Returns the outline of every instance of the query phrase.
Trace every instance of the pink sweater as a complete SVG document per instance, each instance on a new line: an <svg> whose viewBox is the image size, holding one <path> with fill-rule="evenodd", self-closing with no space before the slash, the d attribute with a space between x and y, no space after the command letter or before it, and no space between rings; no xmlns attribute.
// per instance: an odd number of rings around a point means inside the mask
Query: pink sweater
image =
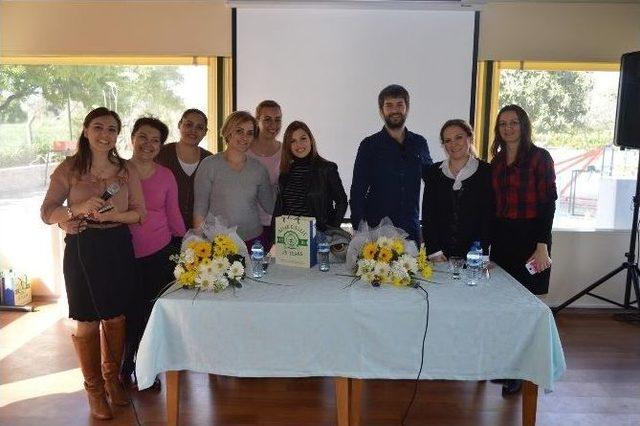
<svg viewBox="0 0 640 426"><path fill-rule="evenodd" d="M173 236L182 237L186 231L178 203L177 183L171 171L164 166L156 165L156 170L151 176L141 181L147 213L145 220L142 224L129 225L131 233L135 256L137 258L148 256L167 246Z"/></svg>
<svg viewBox="0 0 640 426"><path fill-rule="evenodd" d="M278 185L278 181L280 170L282 144L280 148L273 156L264 156L256 154L250 150L247 151L247 155L259 161L267 170L269 174L270 182L274 190L274 194ZM258 207L261 224L264 226L271 226L271 221L272 217L271 212L265 212L259 205Z"/></svg>

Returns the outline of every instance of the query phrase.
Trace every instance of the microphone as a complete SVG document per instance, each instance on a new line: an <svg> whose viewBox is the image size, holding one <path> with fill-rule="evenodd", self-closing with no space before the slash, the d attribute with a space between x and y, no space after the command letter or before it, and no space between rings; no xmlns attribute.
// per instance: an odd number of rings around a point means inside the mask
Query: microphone
<svg viewBox="0 0 640 426"><path fill-rule="evenodd" d="M104 201L108 200L120 190L120 186L118 182L116 181L115 181L109 185L104 192L101 197Z"/></svg>
<svg viewBox="0 0 640 426"><path fill-rule="evenodd" d="M109 185L104 192L101 197L105 201L109 200L112 197L119 192L120 188L120 184L116 181L115 181ZM98 213L103 213L113 209L113 205L106 205L98 210Z"/></svg>

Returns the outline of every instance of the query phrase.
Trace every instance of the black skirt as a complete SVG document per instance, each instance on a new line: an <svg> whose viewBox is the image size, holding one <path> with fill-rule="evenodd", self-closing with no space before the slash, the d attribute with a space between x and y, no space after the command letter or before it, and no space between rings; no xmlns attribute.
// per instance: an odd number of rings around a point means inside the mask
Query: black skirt
<svg viewBox="0 0 640 426"><path fill-rule="evenodd" d="M495 223L491 248L491 260L501 267L535 295L548 294L551 267L540 273L531 275L526 268L525 264L536 249L535 221L527 219L498 219ZM551 254L551 243L548 247L549 254Z"/></svg>
<svg viewBox="0 0 640 426"><path fill-rule="evenodd" d="M112 318L124 314L129 302L131 293L137 284L131 235L127 226L123 225L112 228L89 228L79 234L66 236L63 266L70 318L80 321L93 321Z"/></svg>

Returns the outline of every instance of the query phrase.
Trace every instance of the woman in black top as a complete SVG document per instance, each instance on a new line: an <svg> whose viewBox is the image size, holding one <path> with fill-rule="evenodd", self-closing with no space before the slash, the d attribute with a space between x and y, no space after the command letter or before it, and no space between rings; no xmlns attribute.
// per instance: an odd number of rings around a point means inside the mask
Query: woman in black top
<svg viewBox="0 0 640 426"><path fill-rule="evenodd" d="M273 217L284 215L308 216L316 218L316 226L321 231L325 231L329 227L338 228L343 220L347 205L347 197L335 163L326 160L318 154L314 137L306 124L300 121L294 121L286 129L283 140L282 156L280 168L279 191L274 211Z"/></svg>
<svg viewBox="0 0 640 426"><path fill-rule="evenodd" d="M464 256L474 241L480 241L486 254L489 242L489 230L493 212L492 207L491 173L489 164L477 159L473 152L473 130L465 120L455 119L446 122L441 129L440 134L441 143L448 159L434 164L428 169L425 185L422 208L424 225L423 236L429 258L434 261L447 261L450 256Z"/></svg>

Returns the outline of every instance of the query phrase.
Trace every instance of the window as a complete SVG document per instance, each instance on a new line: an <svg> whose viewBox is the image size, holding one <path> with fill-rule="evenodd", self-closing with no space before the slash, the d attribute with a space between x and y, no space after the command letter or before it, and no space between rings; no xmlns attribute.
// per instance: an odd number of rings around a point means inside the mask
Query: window
<svg viewBox="0 0 640 426"><path fill-rule="evenodd" d="M185 109L195 107L210 115L210 136L201 143L205 147L217 146L217 107L220 102L215 84L222 59L210 58L42 58L13 59L4 57L0 70L0 221L0 269L13 268L34 278L39 278L34 285L34 293L59 295L63 292L60 277L61 257L60 234L57 230L42 223L39 216L39 209L48 185L48 176L65 156L73 153L86 113L98 106L105 106L118 112L124 125L118 140L118 150L125 159L131 156L130 132L135 120L142 115L152 115L164 121L170 128L169 142L178 140L177 122Z"/></svg>
<svg viewBox="0 0 640 426"><path fill-rule="evenodd" d="M635 150L623 150L613 145L614 128L619 74L616 64L608 70L576 70L570 67L535 65L527 67L527 63L519 63L517 67L501 64L499 78L499 106L513 103L521 105L529 114L532 121L534 143L547 149L554 159L557 178L558 199L554 224L555 229L630 229L632 220L632 197L635 191L635 180L639 153Z"/></svg>

